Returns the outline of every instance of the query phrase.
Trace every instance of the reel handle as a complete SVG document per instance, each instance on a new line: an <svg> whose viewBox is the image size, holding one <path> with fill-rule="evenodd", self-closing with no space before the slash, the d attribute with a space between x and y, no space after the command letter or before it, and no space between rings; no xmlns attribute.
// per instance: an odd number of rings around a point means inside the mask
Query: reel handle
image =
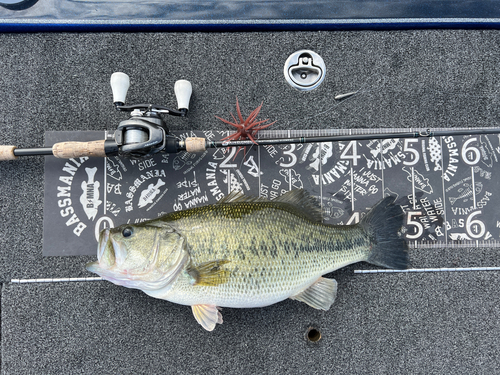
<svg viewBox="0 0 500 375"><path fill-rule="evenodd" d="M113 95L113 103L117 106L123 106L125 102L128 89L130 85L130 80L128 75L124 73L120 72L116 72L111 75L110 82L111 87Z"/></svg>
<svg viewBox="0 0 500 375"><path fill-rule="evenodd" d="M127 74L120 72L114 72L111 76L110 80L113 96L113 102L117 110L130 112L135 116L139 116L139 117L152 115L157 116L161 114L167 114L184 117L187 113L189 109L189 104L192 92L192 84L186 80L179 80L175 82L174 89L178 105L176 110L174 110L162 105L148 104L147 103L137 104L125 105L127 92L130 85L130 79Z"/></svg>
<svg viewBox="0 0 500 375"><path fill-rule="evenodd" d="M189 104L192 92L192 85L189 81L185 80L179 80L175 82L174 89L178 105L178 111L186 113L189 109Z"/></svg>

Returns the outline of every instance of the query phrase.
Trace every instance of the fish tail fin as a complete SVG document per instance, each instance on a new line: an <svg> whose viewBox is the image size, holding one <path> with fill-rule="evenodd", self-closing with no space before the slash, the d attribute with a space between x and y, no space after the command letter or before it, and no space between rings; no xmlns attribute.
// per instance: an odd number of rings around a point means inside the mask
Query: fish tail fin
<svg viewBox="0 0 500 375"><path fill-rule="evenodd" d="M400 236L399 232L403 224L404 214L401 206L393 204L396 198L392 196L388 196L382 200L370 210L360 222L360 226L364 228L370 239L370 244L371 250L366 261L372 264L388 268L397 269L404 269L408 268L408 247L406 241Z"/></svg>

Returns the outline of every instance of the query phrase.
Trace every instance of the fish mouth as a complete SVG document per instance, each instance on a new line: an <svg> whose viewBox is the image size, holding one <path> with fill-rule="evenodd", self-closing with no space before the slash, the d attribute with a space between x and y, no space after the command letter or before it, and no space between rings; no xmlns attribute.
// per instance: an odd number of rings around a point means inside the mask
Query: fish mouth
<svg viewBox="0 0 500 375"><path fill-rule="evenodd" d="M86 264L85 268L89 271L96 274L100 275L104 269L109 267L104 267L103 257L104 253L108 247L109 238L110 234L110 229L105 229L100 233L99 240L97 248L97 262L90 262ZM114 251L111 245L109 250L114 254Z"/></svg>
<svg viewBox="0 0 500 375"><path fill-rule="evenodd" d="M100 271L103 269L100 267L98 262L90 262L86 264L85 268L89 271L96 274L100 275Z"/></svg>
<svg viewBox="0 0 500 375"><path fill-rule="evenodd" d="M101 231L97 248L97 262L91 262L86 265L87 270L96 273L100 275L104 270L108 270L114 268L119 262L123 260L125 254L124 253L123 249L120 248L120 245L115 242L110 234L110 229L106 229Z"/></svg>
<svg viewBox="0 0 500 375"><path fill-rule="evenodd" d="M129 280L118 272L111 269L104 268L97 262L91 262L86 264L85 268L89 271L98 275L104 279L113 283L117 285L127 286L128 288Z"/></svg>
<svg viewBox="0 0 500 375"><path fill-rule="evenodd" d="M101 232L98 245L97 254L98 262L100 262L102 258L102 256L106 248L109 239L110 231L109 229L106 229Z"/></svg>
<svg viewBox="0 0 500 375"><path fill-rule="evenodd" d="M111 235L110 229L104 229L100 234L97 249L97 262L91 262L85 265L87 270L100 276L118 285L125 285L126 279L128 278L127 273L120 269L120 265L124 262L127 254L126 250L120 242L115 241Z"/></svg>

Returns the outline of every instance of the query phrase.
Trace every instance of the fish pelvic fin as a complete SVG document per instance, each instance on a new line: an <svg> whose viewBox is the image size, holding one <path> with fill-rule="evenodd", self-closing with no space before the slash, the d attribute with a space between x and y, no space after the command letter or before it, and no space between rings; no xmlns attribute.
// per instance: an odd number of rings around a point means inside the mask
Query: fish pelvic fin
<svg viewBox="0 0 500 375"><path fill-rule="evenodd" d="M217 306L211 305L202 304L200 305L195 305L191 306L193 314L198 323L207 331L213 331L217 323L218 324L222 324L223 322L222 316Z"/></svg>
<svg viewBox="0 0 500 375"><path fill-rule="evenodd" d="M205 262L195 267L192 263L186 270L190 277L192 285L209 286L216 286L227 282L231 273L231 271L223 269L222 266L230 262L229 260L217 260L213 261Z"/></svg>
<svg viewBox="0 0 500 375"><path fill-rule="evenodd" d="M361 221L359 225L364 228L370 239L370 252L366 261L375 265L395 269L404 269L408 268L408 246L406 242L399 233L403 224L404 214L401 206L394 204L395 200L394 196L388 196L382 200L369 211Z"/></svg>
<svg viewBox="0 0 500 375"><path fill-rule="evenodd" d="M333 279L329 279L321 277L311 285L302 291L290 297L290 299L297 300L303 302L316 309L325 310L325 311L329 309L333 303L336 297L337 291L337 282Z"/></svg>

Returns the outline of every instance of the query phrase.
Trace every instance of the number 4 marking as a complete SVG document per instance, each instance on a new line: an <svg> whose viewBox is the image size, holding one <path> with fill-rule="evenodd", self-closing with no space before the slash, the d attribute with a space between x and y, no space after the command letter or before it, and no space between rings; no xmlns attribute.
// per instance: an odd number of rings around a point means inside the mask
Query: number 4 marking
<svg viewBox="0 0 500 375"><path fill-rule="evenodd" d="M357 167L357 160L361 158L361 157L362 156L357 154L357 142L355 141L350 141L346 147L343 151L340 157L342 159L352 159L353 165ZM352 149L352 153L350 155L346 154Z"/></svg>

